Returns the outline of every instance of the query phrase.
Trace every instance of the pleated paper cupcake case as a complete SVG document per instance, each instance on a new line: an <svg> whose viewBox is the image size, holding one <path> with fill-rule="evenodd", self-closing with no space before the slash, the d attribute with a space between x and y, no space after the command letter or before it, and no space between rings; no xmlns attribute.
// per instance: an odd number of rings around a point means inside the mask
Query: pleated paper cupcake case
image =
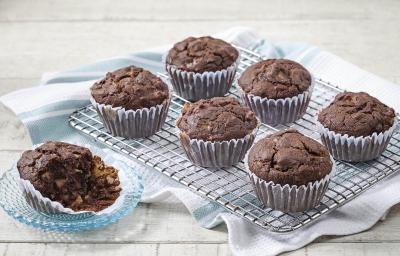
<svg viewBox="0 0 400 256"><path fill-rule="evenodd" d="M127 138L139 138L151 136L161 129L166 119L171 99L171 95L169 98L159 105L150 108L146 108L135 110L126 110L120 107L112 107L111 105L99 104L92 98L90 99L92 104L95 108L102 121L104 126L112 135Z"/></svg>
<svg viewBox="0 0 400 256"><path fill-rule="evenodd" d="M197 165L205 167L228 167L233 165L239 162L244 159L245 155L252 145L256 136L258 129L259 128L255 128L252 133L247 135L243 138L239 139L233 139L228 141L214 142L195 139L191 139L181 131L178 135L184 150L189 160Z"/></svg>
<svg viewBox="0 0 400 256"><path fill-rule="evenodd" d="M322 125L320 122L316 121L316 125L317 129L320 134L322 143L325 145L335 159L351 162L357 162L366 161L374 159L384 152L389 143L395 129L397 125L397 119L395 119L392 127L382 133L375 133L370 136L360 137L356 137L345 134L340 134L330 130Z"/></svg>
<svg viewBox="0 0 400 256"><path fill-rule="evenodd" d="M172 65L166 64L166 70L169 75L174 91L180 96L185 99L192 102L202 99L206 99L214 97L223 96L228 92L231 87L234 80L240 56L232 65L225 69L213 72L208 71L201 73L192 72L181 70ZM165 55L162 60L165 64Z"/></svg>
<svg viewBox="0 0 400 256"><path fill-rule="evenodd" d="M270 99L264 98L250 94L244 92L239 85L238 88L242 101L250 108L263 123L274 126L280 124L291 123L301 118L305 114L311 98L314 85L315 81L312 76L312 81L309 89L302 93L293 97L281 99Z"/></svg>

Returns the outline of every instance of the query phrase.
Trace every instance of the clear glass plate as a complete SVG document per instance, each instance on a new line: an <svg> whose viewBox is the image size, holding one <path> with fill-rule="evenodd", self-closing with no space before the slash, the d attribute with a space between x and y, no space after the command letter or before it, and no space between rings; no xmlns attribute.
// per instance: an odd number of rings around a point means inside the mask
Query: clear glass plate
<svg viewBox="0 0 400 256"><path fill-rule="evenodd" d="M73 215L69 214L48 214L36 211L26 201L23 193L20 189L18 183L19 173L13 168L5 172L0 179L0 205L7 214L20 222L45 231L70 232L86 231L100 228L115 222L133 211L140 199L143 191L143 183L141 177L134 168L130 168L125 172L130 186L132 186L131 192L126 195L122 204L111 212L106 214L97 215L90 213L85 213Z"/></svg>

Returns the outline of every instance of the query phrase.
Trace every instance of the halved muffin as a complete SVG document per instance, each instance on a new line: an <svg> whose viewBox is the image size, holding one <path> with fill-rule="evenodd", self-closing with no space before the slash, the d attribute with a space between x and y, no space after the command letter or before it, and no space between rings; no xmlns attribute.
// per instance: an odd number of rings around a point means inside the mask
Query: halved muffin
<svg viewBox="0 0 400 256"><path fill-rule="evenodd" d="M89 149L79 146L63 142L50 141L43 144L33 150L28 150L23 153L17 164L18 171L23 182L32 185L34 190L38 191L42 197L58 202L63 206L74 211L91 211L98 212L112 205L120 195L121 189L117 170L113 167L105 165L101 158L92 154ZM25 194L30 197L30 201L33 202L34 206L46 205L46 203L41 204L42 198L36 196L35 191L29 190L30 186L23 186ZM50 212L55 209L48 209Z"/></svg>

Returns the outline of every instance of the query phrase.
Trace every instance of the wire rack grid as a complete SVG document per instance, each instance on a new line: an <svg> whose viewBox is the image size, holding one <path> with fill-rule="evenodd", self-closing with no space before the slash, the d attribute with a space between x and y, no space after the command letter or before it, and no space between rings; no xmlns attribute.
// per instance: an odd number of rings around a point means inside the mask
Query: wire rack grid
<svg viewBox="0 0 400 256"><path fill-rule="evenodd" d="M167 119L161 131L151 137L132 140L113 136L106 131L98 117L94 108L90 105L76 111L70 116L69 121L71 126L120 153L145 164L186 186L200 195L224 207L229 211L243 218L260 227L277 232L289 232L297 229L311 222L321 216L348 202L379 181L400 169L400 132L397 126L392 139L385 152L375 160L356 164L336 161L337 170L331 180L328 190L319 205L311 210L299 213L285 213L264 207L258 199L248 178L243 162L229 168L212 169L195 166L187 159L180 143L175 125L176 119L180 116L182 106L186 101L177 95L173 95ZM316 85L306 114L299 120L291 124L274 127L262 124L255 141L272 132L290 127L297 129L306 135L318 140L320 135L315 132L315 117L317 112L326 105L342 90L321 79L316 78ZM256 53L243 48L237 47L241 54L241 59L238 69L238 76L250 65L261 60L261 56ZM228 94L239 98L236 82ZM164 79L166 75L160 74Z"/></svg>

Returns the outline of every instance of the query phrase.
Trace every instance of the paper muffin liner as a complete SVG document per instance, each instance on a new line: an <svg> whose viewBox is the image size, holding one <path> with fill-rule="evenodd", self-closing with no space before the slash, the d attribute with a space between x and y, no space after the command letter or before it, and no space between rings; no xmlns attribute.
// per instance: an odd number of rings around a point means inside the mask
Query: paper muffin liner
<svg viewBox="0 0 400 256"><path fill-rule="evenodd" d="M102 121L105 128L114 136L122 137L130 139L147 137L153 135L161 129L166 119L171 98L171 93L169 93L169 98L165 100L162 104L147 108L135 110L127 110L121 107L113 107L108 105L97 103L93 97L90 98L91 103L95 108Z"/></svg>
<svg viewBox="0 0 400 256"><path fill-rule="evenodd" d="M180 141L185 152L190 161L196 165L204 167L211 167L215 168L220 167L228 167L233 165L243 160L247 152L253 144L255 138L258 131L258 126L251 133L240 139L232 139L228 141L219 141L215 142L207 141L196 139L190 139L188 135L181 131L179 134Z"/></svg>
<svg viewBox="0 0 400 256"><path fill-rule="evenodd" d="M202 73L190 72L178 69L177 66L166 64L166 70L171 80L172 86L176 94L189 101L194 102L202 99L206 99L214 97L223 96L228 92L231 87L234 80L238 64L239 58L232 65L225 69L213 72L208 71ZM163 58L165 64L165 55Z"/></svg>
<svg viewBox="0 0 400 256"><path fill-rule="evenodd" d="M312 75L311 85L306 91L301 94L292 97L281 99L272 99L264 98L250 94L244 92L240 86L237 87L239 91L243 102L250 108L263 123L274 126L280 124L290 123L295 121L301 118L305 114L311 98L315 82L315 81Z"/></svg>
<svg viewBox="0 0 400 256"><path fill-rule="evenodd" d="M93 155L97 155L104 161L106 165L112 166L118 170L118 176L120 183L121 190L119 196L114 203L110 206L102 210L97 212L91 211L75 211L69 208L65 207L60 203L43 196L39 191L35 189L31 182L20 178L19 180L19 186L23 193L28 204L32 206L37 211L49 214L62 214L60 213L69 214L92 214L97 215L108 214L121 207L127 194L132 193L131 189L129 185L129 181L125 173L129 168L126 164L107 155L108 154L104 151L96 148L89 145L82 145L91 151ZM16 172L19 173L15 164L15 166ZM36 145L35 148L40 145Z"/></svg>
<svg viewBox="0 0 400 256"><path fill-rule="evenodd" d="M324 144L335 159L351 162L359 162L371 160L377 158L386 148L390 140L397 125L397 120L395 117L392 127L385 131L380 133L374 133L370 136L363 136L357 137L346 134L340 134L330 130L322 125L320 122L316 121L316 125L317 129L320 134L322 143Z"/></svg>
<svg viewBox="0 0 400 256"><path fill-rule="evenodd" d="M323 197L329 185L330 179L333 175L336 167L333 159L331 156L332 165L333 163L331 172L321 179L301 186L285 184L286 185L276 184L271 181L266 181L260 178L250 171L246 160L246 169L255 192L260 201L263 203L266 208L270 208L284 212L300 212L312 209L318 205Z"/></svg>

